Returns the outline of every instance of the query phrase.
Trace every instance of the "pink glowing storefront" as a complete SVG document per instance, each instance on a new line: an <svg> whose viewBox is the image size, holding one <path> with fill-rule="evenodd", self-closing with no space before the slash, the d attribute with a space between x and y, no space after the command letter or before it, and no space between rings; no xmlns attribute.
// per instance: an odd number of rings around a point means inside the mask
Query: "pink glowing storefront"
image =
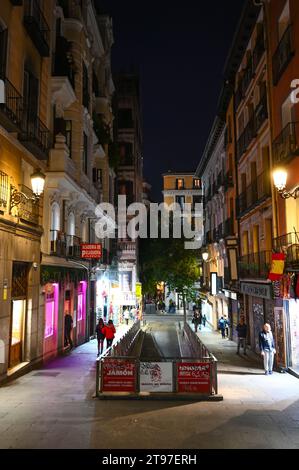
<svg viewBox="0 0 299 470"><path fill-rule="evenodd" d="M87 281L80 281L77 286L77 307L76 330L76 343L81 344L85 342L86 332L86 318L87 296Z"/></svg>
<svg viewBox="0 0 299 470"><path fill-rule="evenodd" d="M43 351L44 355L44 359L46 359L57 354L58 344L58 325L59 303L59 287L58 283L49 283L45 285L44 295L45 303L45 317L44 340L44 346Z"/></svg>

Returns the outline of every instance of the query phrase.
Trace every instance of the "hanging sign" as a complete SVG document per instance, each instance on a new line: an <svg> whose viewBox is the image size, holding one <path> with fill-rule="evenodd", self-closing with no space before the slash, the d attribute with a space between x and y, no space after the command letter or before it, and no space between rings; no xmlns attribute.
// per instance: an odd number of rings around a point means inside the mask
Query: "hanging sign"
<svg viewBox="0 0 299 470"><path fill-rule="evenodd" d="M140 362L140 391L153 392L173 392L173 367L172 363L162 362Z"/></svg>
<svg viewBox="0 0 299 470"><path fill-rule="evenodd" d="M210 393L210 363L177 363L177 386L178 392L189 393Z"/></svg>
<svg viewBox="0 0 299 470"><path fill-rule="evenodd" d="M102 245L100 244L81 244L81 258L86 259L100 259L102 255Z"/></svg>

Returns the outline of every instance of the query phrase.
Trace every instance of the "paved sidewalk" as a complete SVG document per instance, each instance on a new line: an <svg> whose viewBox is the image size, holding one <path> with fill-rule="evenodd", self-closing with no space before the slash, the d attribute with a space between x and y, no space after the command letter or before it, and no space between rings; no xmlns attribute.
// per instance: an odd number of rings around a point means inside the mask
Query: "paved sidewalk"
<svg viewBox="0 0 299 470"><path fill-rule="evenodd" d="M95 388L95 370L97 346L96 339L72 351L69 355L57 359L41 369L30 373L0 388L0 448L59 448L80 449L90 448L113 449L161 449L266 448L299 448L299 380L289 374L276 373L272 376L264 376L260 363L249 356L248 361L233 354L236 346L214 334L204 331L199 334L210 349L220 358L218 379L220 392L224 397L223 402L182 402L102 401L92 398Z"/></svg>

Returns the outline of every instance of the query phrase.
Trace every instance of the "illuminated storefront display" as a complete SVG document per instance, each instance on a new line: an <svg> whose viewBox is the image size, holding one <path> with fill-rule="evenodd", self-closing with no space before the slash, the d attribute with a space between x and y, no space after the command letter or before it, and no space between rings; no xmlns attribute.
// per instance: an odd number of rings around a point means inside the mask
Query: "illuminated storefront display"
<svg viewBox="0 0 299 470"><path fill-rule="evenodd" d="M45 339L50 337L54 335L54 333L57 321L58 309L59 288L58 284L49 284L46 288L45 297L46 295L45 304Z"/></svg>
<svg viewBox="0 0 299 470"><path fill-rule="evenodd" d="M81 281L78 285L77 309L77 336L78 340L82 340L85 336L86 310L86 300L87 286L87 282L85 281Z"/></svg>

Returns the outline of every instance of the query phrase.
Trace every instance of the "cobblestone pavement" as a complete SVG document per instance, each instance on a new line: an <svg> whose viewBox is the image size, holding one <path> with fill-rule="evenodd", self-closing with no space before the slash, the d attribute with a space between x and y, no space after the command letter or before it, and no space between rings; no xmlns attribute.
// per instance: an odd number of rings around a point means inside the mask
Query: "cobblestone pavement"
<svg viewBox="0 0 299 470"><path fill-rule="evenodd" d="M179 449L190 448L299 448L299 380L288 374L275 373L271 376L264 376L260 361L251 352L247 358L236 356L236 344L220 338L218 334L207 331L199 333L203 340L219 359L219 391L224 397L223 402L133 401L100 401L92 397L95 389L95 375L96 341L92 341L72 351L69 355L57 359L41 369L32 372L5 385L0 388L0 448L104 448L152 449L159 448ZM166 318L165 322L173 320Z"/></svg>

